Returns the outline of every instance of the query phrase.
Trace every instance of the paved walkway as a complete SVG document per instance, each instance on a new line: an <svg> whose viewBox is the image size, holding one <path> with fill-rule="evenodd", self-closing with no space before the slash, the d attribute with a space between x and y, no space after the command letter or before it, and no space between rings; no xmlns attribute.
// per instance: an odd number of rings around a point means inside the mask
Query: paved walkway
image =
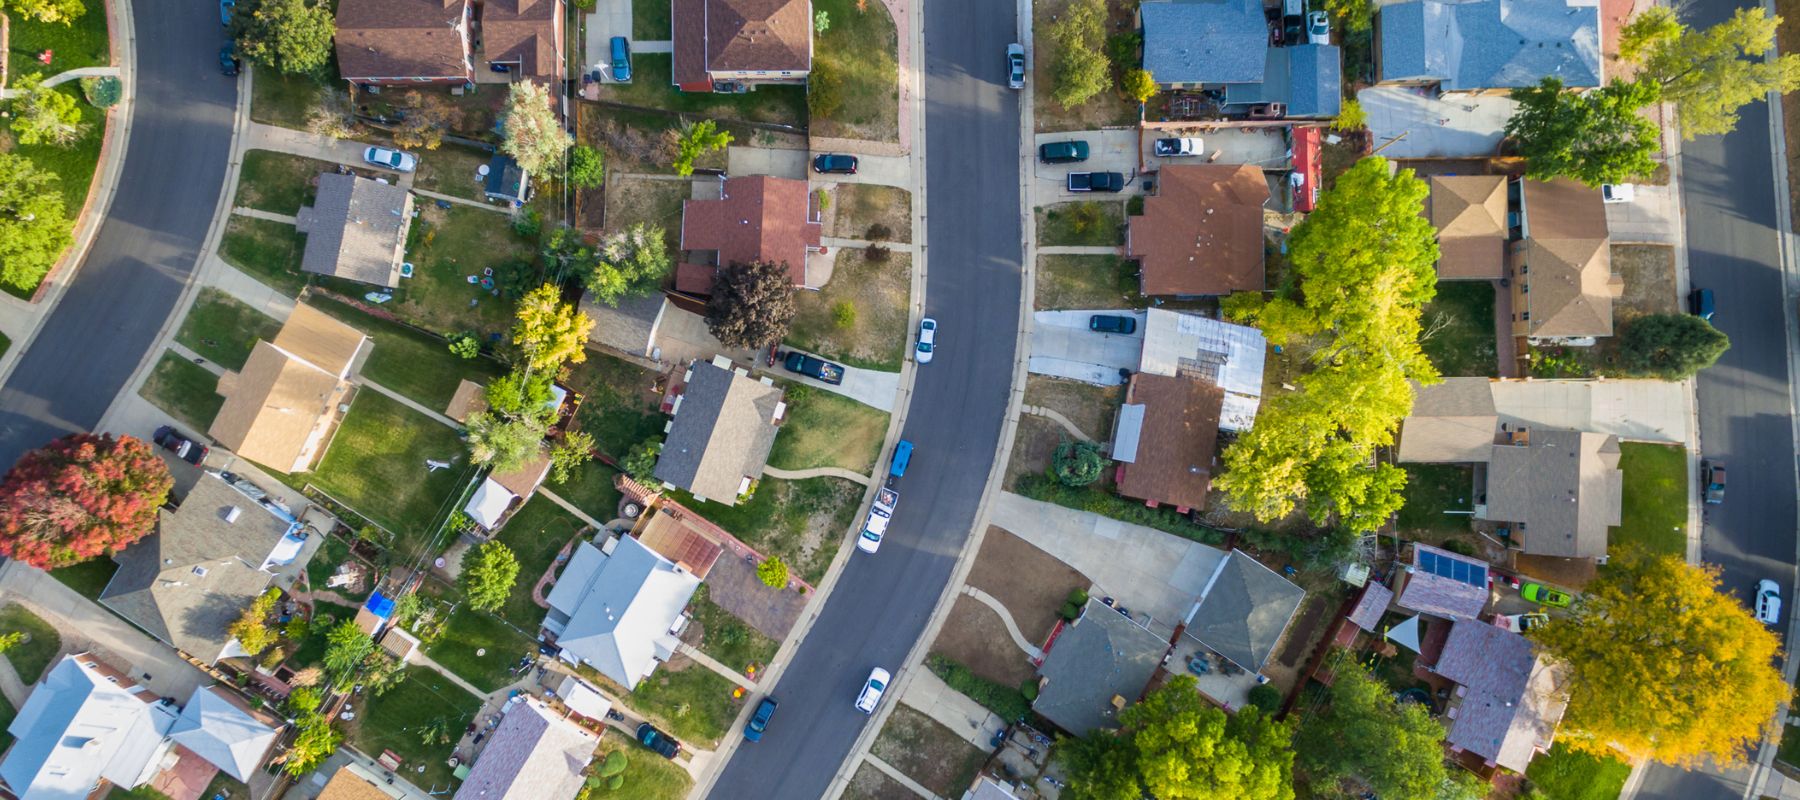
<svg viewBox="0 0 1800 800"><path fill-rule="evenodd" d="M297 225L297 217L293 215L287 215L244 207L237 207L232 210L232 214L291 225Z"/></svg>
<svg viewBox="0 0 1800 800"><path fill-rule="evenodd" d="M422 649L416 649L406 657L408 662L430 669L439 673L447 679L478 697L487 697L490 693L479 688L465 680L449 669L437 663L424 653Z"/></svg>
<svg viewBox="0 0 1800 800"><path fill-rule="evenodd" d="M678 652L704 667L730 680L748 692L756 692L758 687L755 682L742 674L702 652L685 642L680 642L678 646Z"/></svg>
<svg viewBox="0 0 1800 800"><path fill-rule="evenodd" d="M865 760L870 764L911 791L923 798L931 800L943 800L921 784L901 772L896 768L874 755L870 753L864 755Z"/></svg>
<svg viewBox="0 0 1800 800"><path fill-rule="evenodd" d="M414 194L424 197L462 205L474 207L500 214L511 215L512 211L505 207L446 194L419 189L415 186L411 190Z"/></svg>
<svg viewBox="0 0 1800 800"><path fill-rule="evenodd" d="M9 660L0 658L0 692L15 709L21 708L26 701L32 688L24 682Z"/></svg>
<svg viewBox="0 0 1800 800"><path fill-rule="evenodd" d="M961 591L994 611L1000 618L1014 643L1030 657L1035 660L1043 658L1043 651L1032 644L1021 632L1006 606L996 598L981 590L972 586L964 585Z"/></svg>
<svg viewBox="0 0 1800 800"><path fill-rule="evenodd" d="M1023 413L1044 417L1057 423L1072 435L1083 441L1092 442L1096 440L1083 431L1064 415L1054 409L1032 405L1025 405L1020 408Z"/></svg>
<svg viewBox="0 0 1800 800"><path fill-rule="evenodd" d="M212 681L209 677L179 657L171 647L152 638L56 580L44 572L16 561L9 561L0 566L0 601L16 602L43 618L58 630L63 640L62 653L69 653L91 650L138 682L160 695L186 701L199 686Z"/></svg>
<svg viewBox="0 0 1800 800"><path fill-rule="evenodd" d="M864 486L870 485L872 479L867 475L857 473L846 469L835 467L822 467L797 470L787 470L770 467L765 467L764 471L766 475L786 480L800 480L816 477L836 477L851 481Z"/></svg>
<svg viewBox="0 0 1800 800"><path fill-rule="evenodd" d="M1118 255L1122 248L1115 246L1041 246L1036 249L1037 255Z"/></svg>
<svg viewBox="0 0 1800 800"><path fill-rule="evenodd" d="M604 527L603 523L587 513L571 502L545 488L539 487L537 494L545 497L588 524L597 529Z"/></svg>
<svg viewBox="0 0 1800 800"><path fill-rule="evenodd" d="M832 249L865 249L873 245L877 245L895 251L913 253L917 251L917 245L903 242L872 241L868 240L833 237L822 237L821 244Z"/></svg>
<svg viewBox="0 0 1800 800"><path fill-rule="evenodd" d="M87 77L119 77L121 73L118 67L108 66L71 69L44 80L42 85L46 87L53 87L65 83ZM21 93L17 88L0 91L0 99L15 97Z"/></svg>
<svg viewBox="0 0 1800 800"><path fill-rule="evenodd" d="M364 162L363 153L367 147L366 143L348 139L337 140L308 132L252 122L246 128L240 140L240 152L252 150L272 150L365 169L380 171L397 177L396 184L411 191L416 173L393 173Z"/></svg>
<svg viewBox="0 0 1800 800"><path fill-rule="evenodd" d="M950 729L983 752L993 752L991 742L995 733L1006 728L1006 721L969 697L953 689L928 669L911 670L912 674L901 699L906 705L923 713Z"/></svg>

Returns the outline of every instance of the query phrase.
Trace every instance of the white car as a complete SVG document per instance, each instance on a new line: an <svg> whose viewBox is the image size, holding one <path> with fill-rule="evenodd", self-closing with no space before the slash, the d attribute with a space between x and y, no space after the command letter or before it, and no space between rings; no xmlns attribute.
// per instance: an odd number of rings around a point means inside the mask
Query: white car
<svg viewBox="0 0 1800 800"><path fill-rule="evenodd" d="M1314 45L1330 45L1329 17L1326 11L1314 11L1307 15L1306 22L1307 43Z"/></svg>
<svg viewBox="0 0 1800 800"><path fill-rule="evenodd" d="M1188 157L1201 155L1203 151L1203 137L1171 137L1155 139L1153 146L1153 153L1159 157Z"/></svg>
<svg viewBox="0 0 1800 800"><path fill-rule="evenodd" d="M1779 586L1772 580L1764 579L1759 582L1755 600L1755 614L1757 619L1764 624L1773 625L1780 621L1781 598L1779 592Z"/></svg>
<svg viewBox="0 0 1800 800"><path fill-rule="evenodd" d="M417 161L414 155L393 149L373 146L366 149L363 156L366 162L372 165L400 172L411 172L415 169Z"/></svg>
<svg viewBox="0 0 1800 800"><path fill-rule="evenodd" d="M862 530L858 537L857 546L860 551L871 554L877 553L896 506L899 492L889 488L882 488L871 507Z"/></svg>
<svg viewBox="0 0 1800 800"><path fill-rule="evenodd" d="M925 318L921 320L915 352L916 361L920 364L928 363L932 360L934 349L937 324L933 318Z"/></svg>
<svg viewBox="0 0 1800 800"><path fill-rule="evenodd" d="M1635 184L1602 184L1602 195L1603 203L1628 203L1633 201L1635 194Z"/></svg>
<svg viewBox="0 0 1800 800"><path fill-rule="evenodd" d="M855 701L856 709L866 714L872 714L880 700L890 679L890 674L885 669L877 667L873 669L863 686Z"/></svg>

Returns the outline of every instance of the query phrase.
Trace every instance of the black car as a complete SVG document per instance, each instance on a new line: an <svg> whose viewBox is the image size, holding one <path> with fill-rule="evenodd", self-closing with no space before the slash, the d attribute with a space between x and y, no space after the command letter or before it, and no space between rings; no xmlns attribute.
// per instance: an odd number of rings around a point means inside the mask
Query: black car
<svg viewBox="0 0 1800 800"><path fill-rule="evenodd" d="M1089 157L1090 149L1088 142L1076 140L1043 143L1039 148L1039 158L1041 162L1048 164L1071 163L1083 162Z"/></svg>
<svg viewBox="0 0 1800 800"><path fill-rule="evenodd" d="M1136 328L1136 322L1133 317L1120 315L1091 315L1089 325L1090 330L1095 332L1123 334L1128 335L1134 333Z"/></svg>
<svg viewBox="0 0 1800 800"><path fill-rule="evenodd" d="M843 154L821 154L813 159L813 168L815 172L823 174L856 174L859 162L856 156Z"/></svg>
<svg viewBox="0 0 1800 800"><path fill-rule="evenodd" d="M832 385L842 384L844 372L841 366L813 357L801 352L794 351L786 354L782 364L788 371L813 378Z"/></svg>
<svg viewBox="0 0 1800 800"><path fill-rule="evenodd" d="M1123 191L1125 184L1125 175L1117 172L1072 172L1067 175L1067 190L1071 192L1094 192L1115 193Z"/></svg>
<svg viewBox="0 0 1800 800"><path fill-rule="evenodd" d="M636 731L636 739L647 748L668 759L674 759L681 748L681 744L647 722L639 725Z"/></svg>
<svg viewBox="0 0 1800 800"><path fill-rule="evenodd" d="M240 75L241 63L235 55L233 43L227 43L219 52L219 63L222 74L229 77L234 77Z"/></svg>
<svg viewBox="0 0 1800 800"><path fill-rule="evenodd" d="M176 457L195 465L200 465L209 452L209 448L183 435L170 426L161 426L153 433L153 442L175 454Z"/></svg>

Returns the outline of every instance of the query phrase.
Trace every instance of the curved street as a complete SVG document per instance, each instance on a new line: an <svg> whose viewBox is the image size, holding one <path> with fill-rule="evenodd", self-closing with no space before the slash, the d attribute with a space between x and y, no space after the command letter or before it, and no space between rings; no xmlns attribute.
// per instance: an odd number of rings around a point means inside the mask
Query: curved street
<svg viewBox="0 0 1800 800"><path fill-rule="evenodd" d="M216 207L229 158L238 81L220 75L216 55L225 39L214 4L140 0L131 8L136 37L135 102L124 164L109 212L73 280L0 391L0 463L10 467L22 453L70 432L91 430L129 380L178 301L197 262Z"/></svg>

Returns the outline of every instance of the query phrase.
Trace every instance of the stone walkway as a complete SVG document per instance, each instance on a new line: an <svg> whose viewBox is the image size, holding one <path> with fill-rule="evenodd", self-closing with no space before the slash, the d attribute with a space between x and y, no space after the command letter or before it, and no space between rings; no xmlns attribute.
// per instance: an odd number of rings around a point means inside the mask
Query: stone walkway
<svg viewBox="0 0 1800 800"><path fill-rule="evenodd" d="M293 215L287 215L244 207L235 207L232 213L236 215L291 225L297 225L297 218Z"/></svg>
<svg viewBox="0 0 1800 800"><path fill-rule="evenodd" d="M817 477L835 477L851 481L864 486L869 486L872 480L869 476L838 467L821 467L798 470L787 470L764 466L764 471L766 475L785 480L799 480Z"/></svg>
<svg viewBox="0 0 1800 800"><path fill-rule="evenodd" d="M1043 658L1043 652L1026 638L1019 629L1006 606L996 598L977 588L966 585L962 587L962 593L967 595L993 610L1000 618L1014 643L1032 659L1037 660Z"/></svg>
<svg viewBox="0 0 1800 800"><path fill-rule="evenodd" d="M1056 410L1045 407L1029 405L1023 405L1020 410L1024 413L1045 417L1057 423L1072 435L1083 441L1090 442L1096 441L1083 431L1065 416Z"/></svg>

